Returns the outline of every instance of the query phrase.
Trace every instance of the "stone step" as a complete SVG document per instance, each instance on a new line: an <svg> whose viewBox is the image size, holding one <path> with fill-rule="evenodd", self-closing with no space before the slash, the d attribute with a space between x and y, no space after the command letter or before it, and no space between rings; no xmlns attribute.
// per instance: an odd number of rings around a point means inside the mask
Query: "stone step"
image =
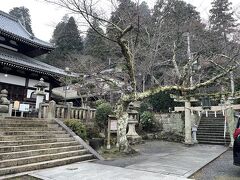
<svg viewBox="0 0 240 180"><path fill-rule="evenodd" d="M60 147L54 148L40 149L32 150L22 151L14 152L4 153L0 153L0 159L2 160L6 160L20 158L35 156L43 155L48 154L52 154L64 152L80 150L82 149L82 146L78 145L78 146Z"/></svg>
<svg viewBox="0 0 240 180"><path fill-rule="evenodd" d="M208 121L200 121L199 125L200 124L214 124L212 125L217 124L224 124L226 122L222 121L212 121L214 122Z"/></svg>
<svg viewBox="0 0 240 180"><path fill-rule="evenodd" d="M38 124L28 123L23 124L21 123L10 123L8 124L1 124L1 128L18 127L26 127L24 128L28 127L27 128L31 127L29 128L36 127L34 128L39 127L44 127L49 128L47 127L54 128L58 127L58 125L56 124L52 124L42 123Z"/></svg>
<svg viewBox="0 0 240 180"><path fill-rule="evenodd" d="M7 135L5 136L10 135L49 135L56 134L58 136L60 134L66 134L66 132L64 131L6 131L4 132L0 132L0 134Z"/></svg>
<svg viewBox="0 0 240 180"><path fill-rule="evenodd" d="M43 139L28 140L10 141L0 141L0 146L5 146L24 145L37 144L48 143L63 142L74 141L74 138L70 138L70 137L68 138L59 138Z"/></svg>
<svg viewBox="0 0 240 180"><path fill-rule="evenodd" d="M213 138L224 138L223 135L224 134L214 135L205 135L197 134L197 138L204 138L208 139ZM230 138L230 136L228 135L226 135L226 138Z"/></svg>
<svg viewBox="0 0 240 180"><path fill-rule="evenodd" d="M200 141L199 139L198 143L201 144L208 144L221 145L227 145L231 142L219 142L211 141L207 140L207 141L202 140Z"/></svg>
<svg viewBox="0 0 240 180"><path fill-rule="evenodd" d="M26 127L28 128L24 127L0 127L0 132L4 132L7 131L5 132L14 131L61 131L64 130L60 127L51 128L49 127Z"/></svg>
<svg viewBox="0 0 240 180"><path fill-rule="evenodd" d="M40 124L44 123L42 124L54 123L54 121L52 120L32 120L18 119L19 120L11 119L0 119L0 124L8 124L17 123L21 123L25 124L26 122L26 124L31 123L36 124Z"/></svg>
<svg viewBox="0 0 240 180"><path fill-rule="evenodd" d="M46 119L47 120L43 119L42 119L31 117L17 117L11 116L13 117L5 117L4 120L33 120L37 121L38 120L43 121L41 120L49 121Z"/></svg>
<svg viewBox="0 0 240 180"><path fill-rule="evenodd" d="M212 127L224 127L224 123L220 124L201 124L200 122L199 127L207 127L205 126Z"/></svg>
<svg viewBox="0 0 240 180"><path fill-rule="evenodd" d="M39 162L48 161L56 159L60 159L75 156L80 156L88 153L89 152L85 149L80 149L82 150L69 151L65 152L61 152L53 154L47 154L35 156L25 157L24 158L10 159L0 161L0 168L4 168L12 166L18 166L26 164L30 164Z"/></svg>
<svg viewBox="0 0 240 180"><path fill-rule="evenodd" d="M35 163L24 165L18 166L14 166L5 168L1 168L0 171L0 176L4 175L11 174L19 173L29 171L40 169L48 168L58 166L64 165L76 162L84 161L93 159L94 157L94 156L90 154L85 154L87 155L76 156L60 159L53 160L49 161L46 161Z"/></svg>
<svg viewBox="0 0 240 180"><path fill-rule="evenodd" d="M203 132L199 131L201 132L197 131L197 135L219 135L223 136L224 134L224 132ZM226 133L227 136L229 136L229 133Z"/></svg>
<svg viewBox="0 0 240 180"><path fill-rule="evenodd" d="M209 138L203 137L197 137L197 140L200 141L210 141L223 142L221 141L225 142L225 140L230 142L230 139L226 139L224 140L223 136L222 138L218 137L220 138L216 138L212 137L214 138L208 137Z"/></svg>
<svg viewBox="0 0 240 180"><path fill-rule="evenodd" d="M43 149L52 148L63 147L76 146L80 144L76 141L71 141L69 142L60 142L52 143L36 144L27 145L11 146L0 146L0 153L12 152L25 151L30 150ZM84 148L82 147L84 146L80 145L81 148Z"/></svg>
<svg viewBox="0 0 240 180"><path fill-rule="evenodd" d="M7 141L14 140L12 141L19 140L27 140L40 139L44 139L59 138L66 138L71 136L68 134L58 134L56 135L52 134L50 135L22 135L16 136L12 135L6 136L0 136L0 142L3 141Z"/></svg>

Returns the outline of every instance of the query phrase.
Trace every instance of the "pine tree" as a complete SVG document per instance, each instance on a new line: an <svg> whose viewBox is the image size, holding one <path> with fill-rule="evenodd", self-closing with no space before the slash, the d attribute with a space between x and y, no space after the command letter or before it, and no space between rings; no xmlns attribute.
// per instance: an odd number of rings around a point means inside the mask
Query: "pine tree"
<svg viewBox="0 0 240 180"><path fill-rule="evenodd" d="M226 40L226 36L234 31L234 29L236 26L236 21L233 16L232 6L231 8L232 3L227 0L215 0L210 4L212 4L212 8L210 10L210 20L209 18L210 23L210 27L212 31L224 37L225 41Z"/></svg>
<svg viewBox="0 0 240 180"><path fill-rule="evenodd" d="M92 23L92 27L89 27L85 40L85 43L84 52L86 55L90 55L98 59L101 59L102 61L106 61L108 52L106 45L106 43L102 36L98 33L97 32L100 32L102 34L104 34L104 31L101 29L99 24L97 20L95 18ZM98 31L96 32L96 29Z"/></svg>
<svg viewBox="0 0 240 180"><path fill-rule="evenodd" d="M31 17L29 11L29 9L24 7L24 6L20 7L15 7L9 11L9 14L14 16L18 18L23 26L24 26L29 33L33 34L33 32L31 26Z"/></svg>

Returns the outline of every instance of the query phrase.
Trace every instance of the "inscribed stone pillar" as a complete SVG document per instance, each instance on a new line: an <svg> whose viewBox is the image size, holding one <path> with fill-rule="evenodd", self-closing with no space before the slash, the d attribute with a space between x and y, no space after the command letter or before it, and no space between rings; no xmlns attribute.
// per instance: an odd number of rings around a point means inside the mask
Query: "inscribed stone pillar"
<svg viewBox="0 0 240 180"><path fill-rule="evenodd" d="M52 100L52 101L49 102L48 116L46 117L49 119L54 119L55 117L55 116L56 102Z"/></svg>

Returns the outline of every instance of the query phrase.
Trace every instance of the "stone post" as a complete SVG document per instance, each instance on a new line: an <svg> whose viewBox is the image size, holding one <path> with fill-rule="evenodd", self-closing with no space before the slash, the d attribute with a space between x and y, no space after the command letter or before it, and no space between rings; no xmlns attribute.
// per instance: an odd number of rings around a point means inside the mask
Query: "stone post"
<svg viewBox="0 0 240 180"><path fill-rule="evenodd" d="M55 117L56 106L56 102L52 100L52 101L49 102L48 114L47 118L50 119L54 119Z"/></svg>
<svg viewBox="0 0 240 180"><path fill-rule="evenodd" d="M226 108L227 106L225 117L225 121L226 119L225 125L229 126L228 127L228 131L230 136L231 141L229 145L231 147L233 147L234 139L233 135L236 125L234 115L234 111L232 107L231 106L233 102L233 99L230 97L229 97L226 103ZM226 132L227 130L225 126L225 128L225 134L226 136Z"/></svg>
<svg viewBox="0 0 240 180"><path fill-rule="evenodd" d="M138 124L138 122L137 117L138 113L135 109L134 111L134 107L133 103L130 103L129 105L128 116L129 120L128 118L128 129L127 138L129 142L129 144L137 144L141 143L142 139L142 137L140 137L137 133L135 129L136 124Z"/></svg>
<svg viewBox="0 0 240 180"><path fill-rule="evenodd" d="M73 106L73 103L72 102L68 102L67 105L67 119L71 119L71 110Z"/></svg>
<svg viewBox="0 0 240 180"><path fill-rule="evenodd" d="M192 142L191 129L192 131L191 126L191 113L190 109L191 107L191 102L189 101L185 101L185 143L186 145L190 145L194 144Z"/></svg>
<svg viewBox="0 0 240 180"><path fill-rule="evenodd" d="M192 128L193 144L194 143L198 144L196 143L198 143L197 138L197 134L196 136L197 130L197 125L193 125Z"/></svg>

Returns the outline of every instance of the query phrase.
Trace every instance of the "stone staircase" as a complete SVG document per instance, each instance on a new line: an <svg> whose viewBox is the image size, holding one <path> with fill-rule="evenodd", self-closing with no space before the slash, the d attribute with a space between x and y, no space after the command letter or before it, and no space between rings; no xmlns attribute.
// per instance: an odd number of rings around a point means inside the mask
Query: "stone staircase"
<svg viewBox="0 0 240 180"><path fill-rule="evenodd" d="M76 162L83 161L90 161L95 159L95 156L86 149L77 141L53 120L49 120L26 118L7 118L3 119L0 119L0 176L18 173L57 166L63 165Z"/></svg>
<svg viewBox="0 0 240 180"><path fill-rule="evenodd" d="M207 118L205 114L203 114L202 118L201 118L199 126L198 125L197 138L198 142L202 144L211 144L222 145L226 145L230 143L230 140L229 133L226 133L226 139L224 139L224 125L225 117L221 114L217 114L216 118L214 114L209 114Z"/></svg>

